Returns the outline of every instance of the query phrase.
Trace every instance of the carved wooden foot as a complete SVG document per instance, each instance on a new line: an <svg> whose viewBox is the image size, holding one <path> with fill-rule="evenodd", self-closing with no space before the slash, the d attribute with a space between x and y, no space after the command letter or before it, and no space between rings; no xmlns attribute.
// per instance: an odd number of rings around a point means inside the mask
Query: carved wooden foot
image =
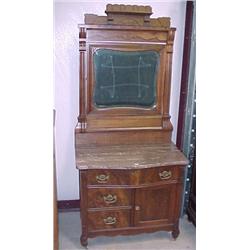
<svg viewBox="0 0 250 250"><path fill-rule="evenodd" d="M178 239L176 238L178 237L180 232L178 227L176 227L172 232L172 236L174 239Z"/></svg>
<svg viewBox="0 0 250 250"><path fill-rule="evenodd" d="M88 243L87 238L83 235L81 235L80 240L83 247L87 248Z"/></svg>

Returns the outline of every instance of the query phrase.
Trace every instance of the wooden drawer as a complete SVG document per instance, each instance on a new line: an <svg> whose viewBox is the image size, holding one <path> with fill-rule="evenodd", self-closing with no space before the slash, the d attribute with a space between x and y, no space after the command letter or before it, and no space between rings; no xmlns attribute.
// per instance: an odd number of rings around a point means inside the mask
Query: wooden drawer
<svg viewBox="0 0 250 250"><path fill-rule="evenodd" d="M98 211L94 211L88 212L88 227L90 231L96 230L107 229L118 228L122 228L129 227L130 225L130 210L128 209L123 209L125 210L120 210Z"/></svg>
<svg viewBox="0 0 250 250"><path fill-rule="evenodd" d="M151 168L140 170L139 175L139 183L137 184L149 184L159 182L165 182L163 183L170 182L176 180L177 180L181 181L184 176L184 167L174 166L165 166L161 167Z"/></svg>
<svg viewBox="0 0 250 250"><path fill-rule="evenodd" d="M131 190L127 189L123 189L115 188L116 189L110 188L100 188L102 189L96 188L89 188L88 191L88 207L91 208L109 207L116 206L127 206L131 205Z"/></svg>
<svg viewBox="0 0 250 250"><path fill-rule="evenodd" d="M88 185L128 185L126 186L133 185L149 184L163 181L166 182L170 182L176 180L180 181L184 176L184 166L163 166L161 167L149 168L134 170L88 170L88 176L87 181Z"/></svg>
<svg viewBox="0 0 250 250"><path fill-rule="evenodd" d="M130 171L122 170L112 170L100 169L98 170L89 170L88 173L87 184L90 185L130 185L131 183L131 176Z"/></svg>

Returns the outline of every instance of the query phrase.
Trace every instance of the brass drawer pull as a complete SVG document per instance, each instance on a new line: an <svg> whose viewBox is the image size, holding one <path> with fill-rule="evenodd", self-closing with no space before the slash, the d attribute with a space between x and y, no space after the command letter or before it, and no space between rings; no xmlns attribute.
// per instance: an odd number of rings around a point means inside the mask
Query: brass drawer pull
<svg viewBox="0 0 250 250"><path fill-rule="evenodd" d="M97 176L96 175L96 179L98 183L107 183L107 182L109 179L109 175L101 174Z"/></svg>
<svg viewBox="0 0 250 250"><path fill-rule="evenodd" d="M159 173L160 178L163 180L170 179L172 175L171 171L169 170L170 171L165 170L165 171Z"/></svg>
<svg viewBox="0 0 250 250"><path fill-rule="evenodd" d="M117 196L115 195L108 194L107 196L103 196L104 201L108 204L111 204L116 202L117 200Z"/></svg>
<svg viewBox="0 0 250 250"><path fill-rule="evenodd" d="M104 218L103 220L106 225L111 225L116 223L117 221L116 222L116 217L106 217L108 218Z"/></svg>
<svg viewBox="0 0 250 250"><path fill-rule="evenodd" d="M135 208L136 211L139 211L140 210L140 206L136 205Z"/></svg>

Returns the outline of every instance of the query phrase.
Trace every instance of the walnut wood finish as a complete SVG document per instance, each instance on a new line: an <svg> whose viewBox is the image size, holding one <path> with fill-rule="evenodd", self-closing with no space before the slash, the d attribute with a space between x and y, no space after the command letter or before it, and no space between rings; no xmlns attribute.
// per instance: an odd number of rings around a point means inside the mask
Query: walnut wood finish
<svg viewBox="0 0 250 250"><path fill-rule="evenodd" d="M175 28L159 24L157 27L141 25L130 25L129 23L120 25L101 25L89 24L88 22L83 25L79 25L79 36L80 66L80 114L78 118L78 124L76 129L76 133L104 132L120 131L124 131L128 132L130 138L135 130L155 130L169 142L171 137L172 125L170 121L169 108L170 83L171 79L171 64L173 49L173 44ZM95 84L93 62L93 56L94 52L101 48L123 51L145 51L150 50L157 51L160 56L160 62L157 77L157 89L156 104L154 108L150 109L136 108L115 108L97 109L93 103L93 93ZM112 9L112 6L106 10L113 11L113 16L117 14L117 8ZM87 63L86 67L87 71L84 70L85 52L86 52ZM134 8L138 11L144 13L143 8ZM129 20L128 13L125 13L126 20ZM127 12L123 8L118 13ZM113 137L113 133L109 133L109 137ZM150 9L146 8L146 12Z"/></svg>
<svg viewBox="0 0 250 250"><path fill-rule="evenodd" d="M136 200L135 209L136 213L135 214L135 226L148 226L173 223L174 205L175 200L176 196L175 192L175 185L163 185L155 187L149 187L141 189L136 190L135 202ZM147 206L145 203L146 200Z"/></svg>
<svg viewBox="0 0 250 250"><path fill-rule="evenodd" d="M135 129L135 128L128 131L109 131L107 128L105 132L91 133L80 133L78 127L75 131L75 146L78 154L78 150L83 147L87 147L93 145L101 146L116 145L130 145L134 142L139 142L144 145L145 144L150 144L163 143L171 140L171 131L164 131L148 129L149 130L141 129L142 128Z"/></svg>
<svg viewBox="0 0 250 250"><path fill-rule="evenodd" d="M154 27L170 27L170 18L166 17L157 18L155 19L150 17L152 13L152 8L149 6L126 5L112 4L107 4L105 14L106 12L107 16L99 16L91 14L85 14L85 24L100 25L108 24L119 25L143 26Z"/></svg>
<svg viewBox="0 0 250 250"><path fill-rule="evenodd" d="M93 232L98 230L109 229L122 228L126 228L130 226L130 210L128 209L122 209L120 208L116 210L94 211L88 212L88 222L89 230Z"/></svg>
<svg viewBox="0 0 250 250"><path fill-rule="evenodd" d="M183 178L185 169L183 165L181 166L169 166L130 170L105 169L95 170L80 170L80 178L82 233L81 240L82 244L86 246L88 237L94 237L98 235L108 235L129 234L162 230L172 231L173 238L177 238L179 232L178 225L178 221L180 214L180 206L183 188ZM160 174L165 172L171 171L172 175L163 175L163 180ZM103 183L98 182L98 176L102 176L101 180Z"/></svg>
<svg viewBox="0 0 250 250"><path fill-rule="evenodd" d="M82 234L80 238L81 243L83 246L87 246L88 232L88 226L87 219L88 211L87 213L88 205L88 200L87 179L87 173L86 171L82 171L80 174L80 213L82 230Z"/></svg>
<svg viewBox="0 0 250 250"><path fill-rule="evenodd" d="M129 189L115 188L89 188L88 190L89 210L92 208L102 208L116 206L131 206L131 190Z"/></svg>
<svg viewBox="0 0 250 250"><path fill-rule="evenodd" d="M138 169L129 170L127 169L120 170L111 168L109 169L87 170L88 179L87 182L87 187L89 188L106 186L117 187L117 186L122 187L135 187L152 185L157 185L161 184L182 182L184 177L184 166L164 166L162 167L157 167ZM112 160L110 158L110 163Z"/></svg>
<svg viewBox="0 0 250 250"><path fill-rule="evenodd" d="M175 28L170 27L170 18L150 18L152 11L151 6L144 6L108 5L106 11L107 16L99 16L91 14L85 15L85 24L79 24L80 79L79 108L78 124L75 129L76 165L80 173L80 202L82 231L81 244L86 247L88 238L103 235L111 236L150 232L161 230L171 231L173 238L177 238L179 233L178 225L183 187L185 165L189 162L171 141L173 127L170 121L169 105L173 47ZM156 80L156 102L154 107L150 108L127 107L105 108L98 108L94 106L93 97L95 82L93 55L97 49L109 49L121 51L157 51L160 59Z"/></svg>
<svg viewBox="0 0 250 250"><path fill-rule="evenodd" d="M176 181L181 181L182 183L184 176L184 168L180 166L165 166L163 167L156 167L148 169L144 169L140 171L140 173L139 184L143 185L144 184L150 184L162 182L166 182L166 183L170 182L172 183Z"/></svg>

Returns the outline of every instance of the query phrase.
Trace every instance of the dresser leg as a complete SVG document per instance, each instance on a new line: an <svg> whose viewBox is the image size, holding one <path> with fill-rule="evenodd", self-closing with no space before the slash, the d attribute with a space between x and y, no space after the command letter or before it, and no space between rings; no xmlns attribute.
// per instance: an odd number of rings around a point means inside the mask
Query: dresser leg
<svg viewBox="0 0 250 250"><path fill-rule="evenodd" d="M178 237L180 232L179 229L179 225L177 224L173 230L172 232L172 236L174 239L178 239L176 238Z"/></svg>
<svg viewBox="0 0 250 250"><path fill-rule="evenodd" d="M88 243L87 238L88 237L86 237L82 234L80 238L80 239L82 246L87 248Z"/></svg>

